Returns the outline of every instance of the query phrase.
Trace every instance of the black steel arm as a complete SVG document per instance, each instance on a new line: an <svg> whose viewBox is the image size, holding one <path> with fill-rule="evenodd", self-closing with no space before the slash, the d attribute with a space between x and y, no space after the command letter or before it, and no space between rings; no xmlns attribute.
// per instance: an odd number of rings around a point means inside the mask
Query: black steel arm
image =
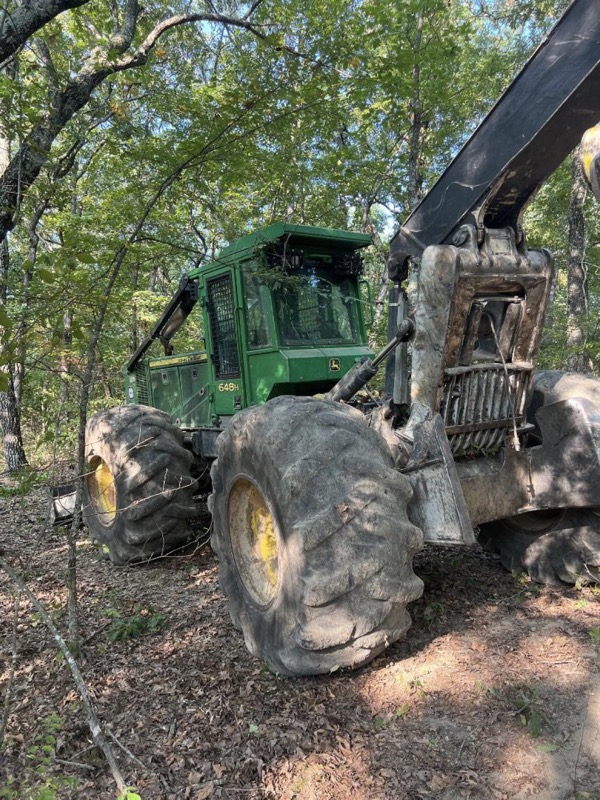
<svg viewBox="0 0 600 800"><path fill-rule="evenodd" d="M419 256L427 245L448 243L458 228L464 224L497 228L509 226L518 227L523 209L540 186L578 144L584 132L600 119L600 2L596 0L574 0L449 166L391 240L391 277L397 277L407 256Z"/></svg>
<svg viewBox="0 0 600 800"><path fill-rule="evenodd" d="M386 345L372 360L367 359L354 365L323 397L328 400L347 402L375 376L381 363L402 343L410 340L415 330L413 319L407 318L400 323L391 339Z"/></svg>
<svg viewBox="0 0 600 800"><path fill-rule="evenodd" d="M181 280L177 291L171 299L151 332L144 340L133 354L126 366L127 372L133 372L137 364L155 340L159 338L168 345L169 341L187 317L198 300L198 285L196 280L184 275Z"/></svg>

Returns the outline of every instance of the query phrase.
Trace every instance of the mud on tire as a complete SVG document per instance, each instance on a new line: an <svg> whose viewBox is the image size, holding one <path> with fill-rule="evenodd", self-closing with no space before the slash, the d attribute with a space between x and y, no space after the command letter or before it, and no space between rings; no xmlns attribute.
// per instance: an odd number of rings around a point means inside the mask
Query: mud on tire
<svg viewBox="0 0 600 800"><path fill-rule="evenodd" d="M194 482L190 475L193 455L183 446L183 433L172 424L167 414L147 406L128 405L115 407L98 413L89 420L86 430L86 454L88 469L84 483L83 516L92 538L108 547L111 560L118 565L144 560L169 552L189 539L191 533L190 520L197 514L193 499Z"/></svg>
<svg viewBox="0 0 600 800"><path fill-rule="evenodd" d="M365 664L406 631L411 621L405 605L421 595L423 586L412 570L412 556L422 545L422 532L408 521L406 509L412 491L406 478L392 469L393 463L384 441L366 425L361 413L336 403L301 397L282 397L239 413L218 440L218 457L212 468L213 495L208 499L214 525L211 543L219 559L220 582L229 602L232 621L242 631L249 651L267 662L272 671L286 675L322 674L341 667L356 667Z"/></svg>

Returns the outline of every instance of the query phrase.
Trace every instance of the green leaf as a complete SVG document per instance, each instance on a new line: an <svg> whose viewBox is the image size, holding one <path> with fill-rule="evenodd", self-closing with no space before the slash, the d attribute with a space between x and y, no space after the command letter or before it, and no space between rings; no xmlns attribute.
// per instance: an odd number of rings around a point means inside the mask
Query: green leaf
<svg viewBox="0 0 600 800"><path fill-rule="evenodd" d="M8 376L4 372L0 371L0 391L6 392L8 390L9 382Z"/></svg>
<svg viewBox="0 0 600 800"><path fill-rule="evenodd" d="M530 714L528 725L529 733L535 738L539 737L541 733L542 729L542 719L541 717L535 708L532 708Z"/></svg>
<svg viewBox="0 0 600 800"><path fill-rule="evenodd" d="M96 260L93 256L88 253L82 252L75 252L74 254L76 259L82 263L87 264L95 264Z"/></svg>
<svg viewBox="0 0 600 800"><path fill-rule="evenodd" d="M549 753L555 752L559 749L559 745L552 743L539 743L538 747L541 751Z"/></svg>
<svg viewBox="0 0 600 800"><path fill-rule="evenodd" d="M55 282L56 278L54 274L50 271L44 268L40 268L36 271L38 276L43 282L50 284Z"/></svg>
<svg viewBox="0 0 600 800"><path fill-rule="evenodd" d="M135 791L135 787L125 787L123 792L120 793L117 800L142 800L142 797Z"/></svg>
<svg viewBox="0 0 600 800"><path fill-rule="evenodd" d="M0 306L0 326L8 329L12 328L12 320L8 316L4 308Z"/></svg>

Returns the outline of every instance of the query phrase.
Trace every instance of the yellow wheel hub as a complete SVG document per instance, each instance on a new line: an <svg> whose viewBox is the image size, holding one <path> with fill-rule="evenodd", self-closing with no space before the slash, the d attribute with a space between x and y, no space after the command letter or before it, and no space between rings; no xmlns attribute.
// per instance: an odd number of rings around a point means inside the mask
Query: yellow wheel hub
<svg viewBox="0 0 600 800"><path fill-rule="evenodd" d="M107 464L100 457L94 457L89 464L89 471L87 478L89 493L92 502L98 519L104 526L110 526L116 518L117 508L116 491L114 478Z"/></svg>
<svg viewBox="0 0 600 800"><path fill-rule="evenodd" d="M235 562L242 581L252 598L260 605L268 605L276 595L279 578L278 544L276 523L265 499L254 483L247 479L241 478L234 483L229 496L228 515L229 530Z"/></svg>

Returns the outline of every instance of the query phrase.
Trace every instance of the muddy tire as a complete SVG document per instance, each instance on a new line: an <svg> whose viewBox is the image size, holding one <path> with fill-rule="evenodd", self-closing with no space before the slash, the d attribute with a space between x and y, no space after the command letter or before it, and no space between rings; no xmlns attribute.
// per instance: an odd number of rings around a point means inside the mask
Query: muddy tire
<svg viewBox="0 0 600 800"><path fill-rule="evenodd" d="M86 454L88 469L84 483L83 516L92 538L107 547L112 562L119 565L146 560L169 552L186 542L191 536L190 520L197 515L193 499L194 483L190 475L192 455L183 445L183 435L165 413L146 406L130 405L115 407L97 414L89 420L86 431Z"/></svg>
<svg viewBox="0 0 600 800"><path fill-rule="evenodd" d="M208 502L213 515L212 545L219 558L220 583L229 601L232 622L243 632L247 648L277 673L290 676L319 674L365 664L405 633L411 622L405 605L421 595L423 586L412 570L412 556L422 545L422 532L408 521L406 510L412 489L404 476L394 470L390 452L382 439L366 425L360 412L336 403L301 397L280 397L236 415L228 429L218 438L218 457L212 468L213 493Z"/></svg>
<svg viewBox="0 0 600 800"><path fill-rule="evenodd" d="M600 583L600 509L580 508L565 508L530 512L481 525L478 540L485 550L498 554L504 567L510 571L527 572L535 582L550 585L573 584L579 581ZM543 433L538 424L537 412L544 407L564 401L579 399L588 400L597 407L600 400L600 381L593 376L555 371L540 371L535 374L533 396L528 411L528 421L536 427L530 435L530 445L542 443Z"/></svg>
<svg viewBox="0 0 600 800"><path fill-rule="evenodd" d="M504 567L510 571L525 572L536 582L549 585L573 584L579 581L600 583L600 517L597 510L584 509L565 509L533 512L481 525L477 541L488 551L498 554Z"/></svg>

